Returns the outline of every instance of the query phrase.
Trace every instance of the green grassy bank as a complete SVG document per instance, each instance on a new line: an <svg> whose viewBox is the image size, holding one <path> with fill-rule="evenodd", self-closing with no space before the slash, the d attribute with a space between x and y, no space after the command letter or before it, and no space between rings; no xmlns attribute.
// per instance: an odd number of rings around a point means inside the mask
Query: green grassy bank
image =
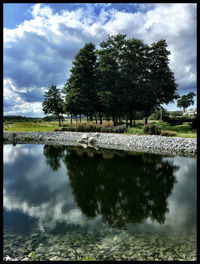
<svg viewBox="0 0 200 264"><path fill-rule="evenodd" d="M43 121L39 120L41 121L28 121L30 122L25 121L15 122L7 121L3 123L3 127L4 131L17 132L35 132L48 131L50 132L56 130L54 129L59 129L58 122L56 121ZM186 122L181 125L170 125L166 122L154 120L150 120L148 124L156 124L159 126L162 131L173 131L175 132L177 137L181 137L196 138L197 136L197 129L192 128L189 124L189 123ZM136 123L136 127L128 128L127 132L125 134L143 135L145 134L143 130L143 120L137 120ZM66 127L71 125L69 121L64 121L63 125L62 126ZM81 125L79 124L81 123L73 121L73 126L74 126ZM108 122L105 121L104 120L103 125L108 125ZM86 123L87 122L83 120L83 124L84 122ZM109 122L111 124L112 126L112 122Z"/></svg>

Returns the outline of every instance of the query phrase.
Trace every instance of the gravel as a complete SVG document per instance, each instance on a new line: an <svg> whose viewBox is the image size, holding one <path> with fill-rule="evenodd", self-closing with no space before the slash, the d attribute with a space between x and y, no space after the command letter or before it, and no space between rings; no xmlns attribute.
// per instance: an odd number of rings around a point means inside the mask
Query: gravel
<svg viewBox="0 0 200 264"><path fill-rule="evenodd" d="M36 244L32 243L36 240L25 233L20 241L17 232L14 238L8 235L4 242L3 259L9 261L16 260L23 261L27 260L32 261L60 261L73 261L77 260L86 261L100 261L104 260L113 261L121 261L125 260L130 261L140 261L144 260L149 261L168 261L172 260L185 261L197 260L197 245L192 234L185 236L181 233L176 237L171 238L171 237L165 234L155 233L154 234L143 232L136 233L131 233L126 230L115 230L109 232L106 228L100 229L97 228L93 234L85 233L81 233L81 231L71 232L70 231L64 232L62 236L56 237L51 234L38 233L37 242ZM27 253L26 245L27 241L31 241L32 248ZM40 243L44 238L45 235L45 243ZM77 247L76 244L77 241L81 242ZM13 244L17 244L17 248L13 247Z"/></svg>
<svg viewBox="0 0 200 264"><path fill-rule="evenodd" d="M95 133L73 132L3 132L3 138L5 145L6 143L19 144L23 143L46 144L55 144L64 145L89 147L125 150L141 152L145 152L158 154L175 156L178 155L192 157L196 157L197 153L197 139L195 138L168 137L164 136L152 135L130 135L107 133Z"/></svg>

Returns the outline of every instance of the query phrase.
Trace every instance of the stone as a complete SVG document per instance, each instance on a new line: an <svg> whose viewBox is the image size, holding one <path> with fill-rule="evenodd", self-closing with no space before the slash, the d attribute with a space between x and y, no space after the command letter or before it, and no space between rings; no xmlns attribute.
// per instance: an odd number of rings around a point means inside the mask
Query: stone
<svg viewBox="0 0 200 264"><path fill-rule="evenodd" d="M25 258L20 261L28 261L29 259L30 258L26 257Z"/></svg>
<svg viewBox="0 0 200 264"><path fill-rule="evenodd" d="M81 139L85 139L86 141L88 138L88 134L86 133L82 135Z"/></svg>
<svg viewBox="0 0 200 264"><path fill-rule="evenodd" d="M88 140L88 144L91 144L95 142L96 141L94 137L89 137Z"/></svg>

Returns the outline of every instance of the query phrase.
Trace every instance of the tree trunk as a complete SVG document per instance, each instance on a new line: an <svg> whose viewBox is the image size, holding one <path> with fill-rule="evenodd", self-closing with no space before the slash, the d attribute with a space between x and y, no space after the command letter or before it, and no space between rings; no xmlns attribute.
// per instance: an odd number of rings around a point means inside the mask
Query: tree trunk
<svg viewBox="0 0 200 264"><path fill-rule="evenodd" d="M130 123L130 127L132 127L132 122L133 116L132 115L132 111L129 112Z"/></svg>
<svg viewBox="0 0 200 264"><path fill-rule="evenodd" d="M112 118L114 126L116 125L115 115L116 114L112 113Z"/></svg>
<svg viewBox="0 0 200 264"><path fill-rule="evenodd" d="M97 115L95 113L95 119L97 125Z"/></svg>
<svg viewBox="0 0 200 264"><path fill-rule="evenodd" d="M75 115L76 122L77 124L77 115Z"/></svg>
<svg viewBox="0 0 200 264"><path fill-rule="evenodd" d="M81 122L81 113L80 115L80 124Z"/></svg>
<svg viewBox="0 0 200 264"><path fill-rule="evenodd" d="M136 126L135 121L135 111L133 111L133 116L134 122L133 126L135 127Z"/></svg>
<svg viewBox="0 0 200 264"><path fill-rule="evenodd" d="M90 114L90 121L93 121L93 116L94 115Z"/></svg>
<svg viewBox="0 0 200 264"><path fill-rule="evenodd" d="M88 115L87 117L87 123L88 121Z"/></svg>
<svg viewBox="0 0 200 264"><path fill-rule="evenodd" d="M58 115L59 127L61 126L60 117L59 113Z"/></svg>
<svg viewBox="0 0 200 264"><path fill-rule="evenodd" d="M71 113L70 120L71 125L72 123L72 115Z"/></svg>
<svg viewBox="0 0 200 264"><path fill-rule="evenodd" d="M149 117L145 116L145 120L144 125L147 125L148 123L148 118Z"/></svg>
<svg viewBox="0 0 200 264"><path fill-rule="evenodd" d="M126 126L128 129L128 114L125 115L126 121Z"/></svg>
<svg viewBox="0 0 200 264"><path fill-rule="evenodd" d="M100 123L102 126L102 117L100 111L99 114Z"/></svg>

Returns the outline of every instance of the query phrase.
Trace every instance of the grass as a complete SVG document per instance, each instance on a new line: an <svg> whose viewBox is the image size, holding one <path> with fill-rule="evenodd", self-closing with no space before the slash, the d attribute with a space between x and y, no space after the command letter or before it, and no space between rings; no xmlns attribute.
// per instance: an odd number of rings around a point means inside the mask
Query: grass
<svg viewBox="0 0 200 264"><path fill-rule="evenodd" d="M154 120L151 120L147 123L151 124L152 123L156 124L164 131L172 131L176 132L177 136L176 134L177 137L196 138L197 136L197 129L194 129L186 122L181 125L170 125L166 122ZM141 125L141 121L136 121L136 127L128 128L127 134L144 135L143 129Z"/></svg>
<svg viewBox="0 0 200 264"><path fill-rule="evenodd" d="M56 121L40 121L28 122L22 121L20 122L4 122L3 127L4 131L17 132L38 132L43 131L48 132L54 131L54 129L59 129L58 122ZM177 133L177 137L197 138L197 129L194 129L187 123L186 122L181 125L169 125L168 123L161 121L153 120L149 120L149 124L153 123L159 125L160 129L166 131L174 131ZM125 134L143 135L144 134L143 129L143 120L137 120L136 123L136 127L128 128L128 130ZM64 121L63 126L66 126L70 125L70 121ZM108 125L108 124L107 120L103 122L104 125ZM79 124L79 122L74 121L73 124ZM110 121L109 125L112 125Z"/></svg>
<svg viewBox="0 0 200 264"><path fill-rule="evenodd" d="M16 132L38 132L43 131L48 132L52 131L56 128L60 128L59 127L57 123L57 122L54 121L50 122L15 122L9 123L9 127L7 123L3 125L5 131Z"/></svg>

